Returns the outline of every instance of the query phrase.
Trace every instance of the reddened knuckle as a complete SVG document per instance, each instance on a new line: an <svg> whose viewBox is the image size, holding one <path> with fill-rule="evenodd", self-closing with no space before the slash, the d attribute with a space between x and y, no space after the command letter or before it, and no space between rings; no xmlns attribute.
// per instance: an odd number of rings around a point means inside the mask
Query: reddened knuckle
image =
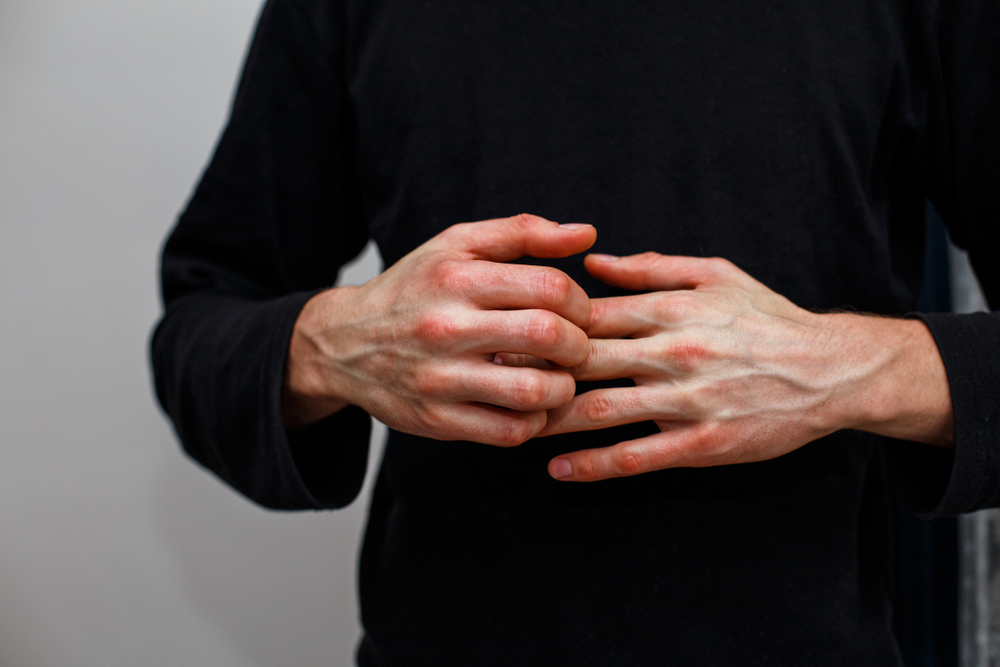
<svg viewBox="0 0 1000 667"><path fill-rule="evenodd" d="M461 292L467 287L468 281L467 271L463 263L459 262L446 260L439 263L435 266L434 273L434 279L436 284L445 290Z"/></svg>
<svg viewBox="0 0 1000 667"><path fill-rule="evenodd" d="M594 454L589 452L580 455L572 464L578 478L583 479L595 479L599 476Z"/></svg>
<svg viewBox="0 0 1000 667"><path fill-rule="evenodd" d="M554 270L543 270L538 273L535 278L535 292L544 303L558 306L567 302L570 296L572 287L570 278L560 271Z"/></svg>
<svg viewBox="0 0 1000 667"><path fill-rule="evenodd" d="M640 454L631 449L620 449L615 452L614 458L616 471L625 476L634 475L643 471L643 459Z"/></svg>
<svg viewBox="0 0 1000 667"><path fill-rule="evenodd" d="M531 424L523 420L515 419L507 419L502 421L498 431L497 445L504 447L515 447L520 445L527 441L533 434L533 429Z"/></svg>
<svg viewBox="0 0 1000 667"><path fill-rule="evenodd" d="M541 311L534 314L529 318L527 336L529 341L545 349L553 347L558 344L560 338L561 328L559 324L558 317L552 313L547 311Z"/></svg>
<svg viewBox="0 0 1000 667"><path fill-rule="evenodd" d="M540 378L533 374L522 374L515 383L514 390L514 401L523 409L534 409L543 404L546 397L546 388Z"/></svg>
<svg viewBox="0 0 1000 667"><path fill-rule="evenodd" d="M445 313L435 312L422 315L416 323L416 333L417 337L433 344L446 344L454 340L460 332L460 327L453 317Z"/></svg>
<svg viewBox="0 0 1000 667"><path fill-rule="evenodd" d="M680 370L693 371L708 355L708 351L705 345L697 341L689 340L682 340L674 343L669 347L668 354Z"/></svg>
<svg viewBox="0 0 1000 667"><path fill-rule="evenodd" d="M612 400L608 396L597 395L589 398L584 404L584 415L586 419L595 424L600 424L609 420L612 416L614 412L614 405Z"/></svg>

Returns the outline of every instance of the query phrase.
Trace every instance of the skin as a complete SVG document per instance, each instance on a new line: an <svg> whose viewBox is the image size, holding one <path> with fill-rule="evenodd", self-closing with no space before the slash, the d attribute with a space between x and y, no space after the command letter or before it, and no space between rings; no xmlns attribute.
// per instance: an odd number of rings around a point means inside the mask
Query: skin
<svg viewBox="0 0 1000 667"><path fill-rule="evenodd" d="M597 238L593 227L558 224L525 214L513 218L456 225L425 243L365 286L328 289L307 302L296 324L289 350L283 404L286 427L301 428L354 403L396 430L443 440L466 440L511 447L535 437L653 420L661 433L605 448L566 453L550 461L549 474L564 481L594 481L674 467L697 467L767 460L841 429L851 428L934 445L953 446L953 417L947 377L931 334L921 322L846 314L818 314L799 308L725 260L645 254L620 258L591 254L584 262L589 273L608 283L643 293L591 301L577 284L556 269L503 264L522 256L563 257L585 251ZM632 379L634 387L594 390L575 397L575 380Z"/></svg>
<svg viewBox="0 0 1000 667"><path fill-rule="evenodd" d="M353 403L396 430L440 440L469 440L499 446L517 446L538 434L546 423L548 409L567 404L575 394L575 382L568 370L506 366L494 363L497 351L549 360L561 368L583 364L591 348L584 328L590 317L590 301L582 289L565 274L552 268L505 264L526 255L543 258L563 257L587 250L597 237L590 225L561 225L524 214L513 218L455 225L425 243L364 286L336 288L319 293L306 304L294 327L286 368L282 413L287 427L293 430L317 421Z"/></svg>
<svg viewBox="0 0 1000 667"><path fill-rule="evenodd" d="M592 275L610 284L648 293L594 301L588 330L592 349L585 362L569 370L577 380L631 378L637 386L590 391L551 411L542 436L653 420L662 433L605 448L581 451L558 457L548 464L551 476L568 481L592 481L674 467L700 467L766 460L780 456L818 438L846 428L947 447L953 446L954 428L949 387L941 357L928 329L922 322L847 314L818 314L799 308L725 260L669 256L650 253L628 257L587 256L585 266Z"/></svg>

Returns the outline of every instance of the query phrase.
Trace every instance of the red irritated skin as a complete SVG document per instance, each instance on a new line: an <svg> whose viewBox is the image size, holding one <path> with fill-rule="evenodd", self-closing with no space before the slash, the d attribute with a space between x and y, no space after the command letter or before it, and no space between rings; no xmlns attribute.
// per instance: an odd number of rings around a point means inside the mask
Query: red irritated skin
<svg viewBox="0 0 1000 667"><path fill-rule="evenodd" d="M583 364L591 348L586 332L592 307L585 291L565 274L553 268L506 264L525 255L542 258L564 257L587 250L597 238L592 225L561 225L535 216L521 215L510 218L455 225L434 237L363 286L335 288L320 293L307 302L295 324L289 350L283 396L283 416L287 429L302 428L353 403L395 430L441 440L468 440L500 446L516 446L537 435L546 424L547 411L567 404L575 395L575 381L567 370L509 366L493 363L498 351L546 359L565 368Z"/></svg>
<svg viewBox="0 0 1000 667"><path fill-rule="evenodd" d="M953 447L954 429L949 386L940 354L923 322L847 314L818 314L799 308L725 260L644 254L626 257L591 255L585 261L588 272L607 283L648 293L592 301L590 323L584 328L591 339L586 361L567 370L578 380L631 378L636 386L589 391L550 411L542 436L653 420L662 432L609 447L564 454L550 461L549 473L558 480L592 481L675 467L699 467L765 460L777 457L842 428L858 429L902 439Z"/></svg>

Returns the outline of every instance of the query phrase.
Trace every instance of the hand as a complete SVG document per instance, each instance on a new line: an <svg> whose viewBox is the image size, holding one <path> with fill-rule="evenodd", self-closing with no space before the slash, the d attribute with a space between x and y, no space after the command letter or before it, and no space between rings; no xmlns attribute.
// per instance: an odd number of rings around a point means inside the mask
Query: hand
<svg viewBox="0 0 1000 667"><path fill-rule="evenodd" d="M522 215L513 218L455 225L422 245L377 277L361 287L333 288L309 300L295 325L288 358L283 405L286 427L295 428L312 423L353 403L396 430L442 440L469 440L504 446L519 445L536 434L546 424L546 410L566 404L575 394L575 383L568 371L529 367L519 368L495 362L498 353L534 356L565 367L580 364L589 353L589 341L583 329L590 317L590 302L583 290L565 274L553 268L500 263L526 255L545 258L562 257L581 252L592 246L597 234L590 225L560 225L534 216Z"/></svg>
<svg viewBox="0 0 1000 667"><path fill-rule="evenodd" d="M609 447L565 454L550 462L549 473L558 480L589 481L636 474L671 467L701 467L772 459L841 428L857 428L895 437L947 445L953 436L950 396L942 362L928 330L921 322L854 315L824 315L802 310L725 260L646 254L619 258L591 254L586 260L587 271L606 282L633 290L663 290L639 295L592 301L591 351L585 363L569 370L577 380L632 379L636 387L593 390L552 411L541 436L653 420L662 433Z"/></svg>

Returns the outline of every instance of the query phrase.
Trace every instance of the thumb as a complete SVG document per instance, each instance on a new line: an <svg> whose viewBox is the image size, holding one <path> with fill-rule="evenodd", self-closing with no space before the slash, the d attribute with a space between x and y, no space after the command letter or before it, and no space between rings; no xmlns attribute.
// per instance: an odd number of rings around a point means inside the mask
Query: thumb
<svg viewBox="0 0 1000 667"><path fill-rule="evenodd" d="M585 251L596 241L596 231L593 226L585 224L572 224L562 225L531 214L521 214L513 217L454 225L437 236L435 242L460 253L467 258L500 262L512 261L526 255L539 258L552 258L565 257Z"/></svg>
<svg viewBox="0 0 1000 667"><path fill-rule="evenodd" d="M608 255L592 254L585 257L585 267L591 275L611 285L639 291L683 290L694 289L699 286L734 280L745 274L728 260L717 258L704 258L684 256L665 256L651 251L643 254L621 257Z"/></svg>

